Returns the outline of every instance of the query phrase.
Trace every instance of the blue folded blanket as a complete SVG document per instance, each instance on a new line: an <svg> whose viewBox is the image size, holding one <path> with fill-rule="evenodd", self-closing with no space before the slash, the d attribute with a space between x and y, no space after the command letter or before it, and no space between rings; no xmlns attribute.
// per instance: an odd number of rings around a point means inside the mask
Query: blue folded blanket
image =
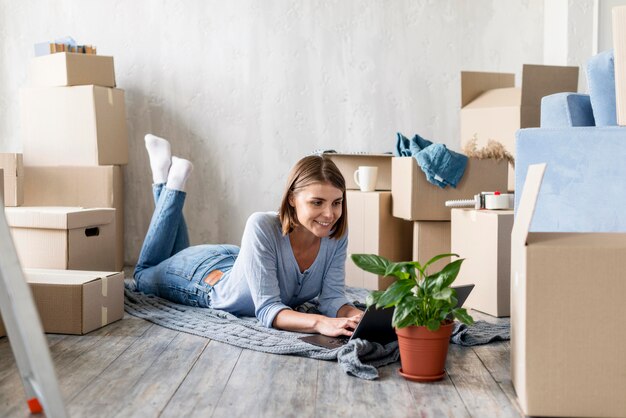
<svg viewBox="0 0 626 418"><path fill-rule="evenodd" d="M449 185L455 188L463 176L468 160L467 156L448 150L444 144L433 144L432 142L421 137L417 134L410 140L400 133L397 133L396 156L413 156L426 175L428 181L433 184L443 188Z"/></svg>

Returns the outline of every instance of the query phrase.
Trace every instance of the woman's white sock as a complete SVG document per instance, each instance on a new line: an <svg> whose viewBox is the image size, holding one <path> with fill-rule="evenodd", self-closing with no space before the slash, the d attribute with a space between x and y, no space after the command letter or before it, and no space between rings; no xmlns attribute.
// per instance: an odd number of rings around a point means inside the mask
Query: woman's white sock
<svg viewBox="0 0 626 418"><path fill-rule="evenodd" d="M169 189L184 191L185 184L190 174L193 169L193 164L188 160L176 157L172 157L172 160L167 179L166 187Z"/></svg>
<svg viewBox="0 0 626 418"><path fill-rule="evenodd" d="M148 133L145 137L145 145L149 155L151 169L153 176L153 182L156 184L165 183L168 178L168 174L171 163L171 149L170 144L167 140Z"/></svg>

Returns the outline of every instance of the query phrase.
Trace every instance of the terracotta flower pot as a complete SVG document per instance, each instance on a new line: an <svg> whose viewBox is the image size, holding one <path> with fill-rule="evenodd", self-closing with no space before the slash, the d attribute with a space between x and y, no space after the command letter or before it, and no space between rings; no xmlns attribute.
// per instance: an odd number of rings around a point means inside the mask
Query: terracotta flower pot
<svg viewBox="0 0 626 418"><path fill-rule="evenodd" d="M449 321L444 324L436 331L430 331L424 326L412 326L404 328L396 328L396 332L398 336L401 364L400 374L407 379L422 382L442 379L445 375L444 369L449 345L449 341L454 325L454 321Z"/></svg>

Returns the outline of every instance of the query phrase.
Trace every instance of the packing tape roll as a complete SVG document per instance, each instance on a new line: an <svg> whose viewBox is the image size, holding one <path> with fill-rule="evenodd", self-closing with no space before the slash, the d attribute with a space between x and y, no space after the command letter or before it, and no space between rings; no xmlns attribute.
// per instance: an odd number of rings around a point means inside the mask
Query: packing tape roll
<svg viewBox="0 0 626 418"><path fill-rule="evenodd" d="M108 277L103 277L101 281L102 281L102 296L106 298L108 294Z"/></svg>
<svg viewBox="0 0 626 418"><path fill-rule="evenodd" d="M485 209L497 210L501 210L512 209L511 198L512 194L501 194L497 195L493 194L489 194L484 196L485 202Z"/></svg>
<svg viewBox="0 0 626 418"><path fill-rule="evenodd" d="M104 326L108 324L108 312L107 307L101 307L101 326Z"/></svg>

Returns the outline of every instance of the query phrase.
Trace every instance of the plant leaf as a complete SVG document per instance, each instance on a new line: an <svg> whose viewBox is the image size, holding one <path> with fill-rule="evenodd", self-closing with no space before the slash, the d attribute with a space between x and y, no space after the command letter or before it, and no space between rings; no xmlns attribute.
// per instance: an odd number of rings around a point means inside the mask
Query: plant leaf
<svg viewBox="0 0 626 418"><path fill-rule="evenodd" d="M440 327L441 322L437 319L429 319L426 324L426 327L431 331L437 331Z"/></svg>
<svg viewBox="0 0 626 418"><path fill-rule="evenodd" d="M446 254L441 254L437 255L432 258L423 266L423 270L426 270L426 268L439 260L443 258L452 257L457 257L458 259L459 255L458 254L450 253L444 253Z"/></svg>
<svg viewBox="0 0 626 418"><path fill-rule="evenodd" d="M451 297L453 296L453 290L450 288L445 288L437 292L433 293L432 297L437 300L442 300L450 302Z"/></svg>
<svg viewBox="0 0 626 418"><path fill-rule="evenodd" d="M442 287L449 287L453 283L457 276L459 272L462 263L465 259L458 259L446 265L439 274L443 277L443 283Z"/></svg>
<svg viewBox="0 0 626 418"><path fill-rule="evenodd" d="M377 303L377 307L387 307L396 306L407 296L412 294L412 288L414 287L414 283L409 280L398 280L388 287L380 297Z"/></svg>
<svg viewBox="0 0 626 418"><path fill-rule="evenodd" d="M382 291L373 291L367 295L366 302L366 306L369 307L375 304L376 304L380 297L384 292Z"/></svg>
<svg viewBox="0 0 626 418"><path fill-rule="evenodd" d="M473 318L468 314L465 308L455 308L452 313L455 317L456 318L461 322L466 324L469 325L473 324L474 322Z"/></svg>
<svg viewBox="0 0 626 418"><path fill-rule="evenodd" d="M373 254L352 254L351 258L356 265L360 268L366 271L374 274L383 276L387 275L386 272L388 264L389 266L390 261L384 257Z"/></svg>

